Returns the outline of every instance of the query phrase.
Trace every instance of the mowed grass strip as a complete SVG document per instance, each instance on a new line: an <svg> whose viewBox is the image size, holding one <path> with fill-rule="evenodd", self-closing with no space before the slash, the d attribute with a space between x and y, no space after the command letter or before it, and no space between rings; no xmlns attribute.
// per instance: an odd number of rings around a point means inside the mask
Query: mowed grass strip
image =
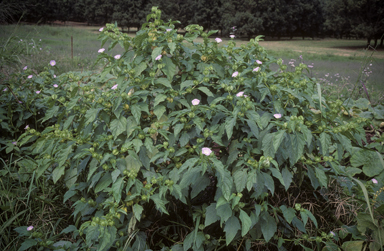
<svg viewBox="0 0 384 251"><path fill-rule="evenodd" d="M331 88L330 93L333 86L341 86L344 88L334 88L338 95L348 96L352 90L357 90L359 95L363 97L364 93L358 90L362 87L362 82L368 89L374 103L381 101L384 93L384 50L366 49L366 40L346 39L308 39L295 38L286 40L272 41L260 41L260 45L267 49L269 54L277 58L282 58L285 64L294 60L296 67L300 62L313 66L309 75L318 78L320 83L326 88ZM21 39L27 39L42 40L43 49L41 53L25 59L25 64L33 66L38 71L48 64L50 60L56 59L59 73L70 71L98 70L100 66L94 66L93 63L97 57L101 42L97 39L100 27L96 26L76 25L76 23L66 23L71 26L47 25L0 25L0 40L4 41L12 34L17 36ZM124 52L118 44L109 54L114 55ZM235 39L237 46L248 43L246 39ZM73 39L73 60L71 56L71 35ZM226 45L230 39L223 38L222 46ZM195 42L203 42L202 38L197 38ZM362 74L365 68L369 75ZM103 48L108 48L108 42ZM134 32L129 34L134 37Z"/></svg>

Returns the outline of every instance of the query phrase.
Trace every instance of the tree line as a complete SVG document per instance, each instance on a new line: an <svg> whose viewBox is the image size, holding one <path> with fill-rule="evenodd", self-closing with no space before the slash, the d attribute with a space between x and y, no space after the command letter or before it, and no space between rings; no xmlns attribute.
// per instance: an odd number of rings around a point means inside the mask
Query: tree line
<svg viewBox="0 0 384 251"><path fill-rule="evenodd" d="M176 20L180 21L179 27L183 28L190 24L198 24L209 30L215 29L220 30L222 37L233 33L237 36L249 38L260 34L277 38L298 36L305 37L320 37L331 36L339 38L366 38L369 45L373 39L375 47L378 42L383 46L384 23L384 1L380 0L170 0L166 1L158 0L20 0L16 3L12 0L1 0L0 5L0 22L14 22L18 20L37 23L48 23L56 20L63 21L77 21L86 22L91 25L117 22L120 27L125 28L135 27L139 29L146 20L152 6L158 6L162 11L164 20Z"/></svg>

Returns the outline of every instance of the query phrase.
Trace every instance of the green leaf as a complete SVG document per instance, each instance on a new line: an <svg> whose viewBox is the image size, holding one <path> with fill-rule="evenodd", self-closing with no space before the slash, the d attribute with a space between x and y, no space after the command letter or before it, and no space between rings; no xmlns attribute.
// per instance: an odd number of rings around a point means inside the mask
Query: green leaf
<svg viewBox="0 0 384 251"><path fill-rule="evenodd" d="M296 212L295 209L291 208L287 208L285 205L281 205L283 206L280 206L280 208L282 211L284 217L286 221L287 221L290 225L292 221L295 216Z"/></svg>
<svg viewBox="0 0 384 251"><path fill-rule="evenodd" d="M142 212L143 212L143 207L140 205L136 203L135 203L133 207L133 212L137 220L140 221Z"/></svg>
<svg viewBox="0 0 384 251"><path fill-rule="evenodd" d="M315 169L316 173L316 177L317 177L319 181L322 186L327 187L327 177L325 173L321 168L317 167Z"/></svg>
<svg viewBox="0 0 384 251"><path fill-rule="evenodd" d="M61 177L64 174L65 170L65 166L60 166L56 168L55 168L53 172L52 173L53 182L56 183Z"/></svg>
<svg viewBox="0 0 384 251"><path fill-rule="evenodd" d="M168 79L164 78L157 78L155 81L156 84L161 84L166 87L172 89L172 87L171 83Z"/></svg>
<svg viewBox="0 0 384 251"><path fill-rule="evenodd" d="M98 114L101 109L99 108L92 108L88 110L87 111L85 115L86 120L85 124L88 124L93 122L96 118Z"/></svg>
<svg viewBox="0 0 384 251"><path fill-rule="evenodd" d="M138 156L134 152L130 151L128 156L125 159L127 166L127 170L131 171L132 170L136 172L137 173L139 172L140 168L142 165L141 161L140 161Z"/></svg>
<svg viewBox="0 0 384 251"><path fill-rule="evenodd" d="M166 100L167 96L164 94L157 94L154 102L154 107L158 106L157 105L165 100Z"/></svg>
<svg viewBox="0 0 384 251"><path fill-rule="evenodd" d="M363 247L364 241L345 241L347 242L343 242L342 246L343 250L348 251L361 251Z"/></svg>
<svg viewBox="0 0 384 251"><path fill-rule="evenodd" d="M250 190L254 187L253 186L257 181L257 175L256 170L252 170L252 171L248 173L247 182L246 184L248 192L249 191L252 191Z"/></svg>
<svg viewBox="0 0 384 251"><path fill-rule="evenodd" d="M237 217L233 216L231 216L226 222L224 229L224 231L226 234L226 245L228 246L234 238L239 230L241 229L240 223Z"/></svg>
<svg viewBox="0 0 384 251"><path fill-rule="evenodd" d="M93 245L92 244L92 242L97 241L99 237L99 233L100 233L98 228L100 227L98 226L88 226L86 230L86 244L89 246Z"/></svg>
<svg viewBox="0 0 384 251"><path fill-rule="evenodd" d="M282 175L278 169L272 167L268 169L272 172L272 174L273 176L279 180L281 184L285 187L285 183L283 178Z"/></svg>
<svg viewBox="0 0 384 251"><path fill-rule="evenodd" d="M286 167L282 169L282 175L284 182L283 186L284 184L286 191L287 191L290 186L291 183L293 178L293 174L289 171L287 167Z"/></svg>
<svg viewBox="0 0 384 251"><path fill-rule="evenodd" d="M115 139L122 133L126 131L127 125L127 120L124 116L120 116L120 118L118 119L114 119L111 123L110 127L112 134L113 135Z"/></svg>
<svg viewBox="0 0 384 251"><path fill-rule="evenodd" d="M224 204L216 208L217 217L218 216L219 216L221 221L220 220L221 224L227 221L232 215L232 211L231 206L227 203Z"/></svg>
<svg viewBox="0 0 384 251"><path fill-rule="evenodd" d="M250 229L250 228L252 225L252 221L250 217L249 217L247 213L240 209L240 213L239 217L242 223L242 227L241 232L242 237L247 234Z"/></svg>
<svg viewBox="0 0 384 251"><path fill-rule="evenodd" d="M112 178L110 173L106 173L99 181L95 188L95 193L99 193L98 192L102 191L112 183Z"/></svg>
<svg viewBox="0 0 384 251"><path fill-rule="evenodd" d="M208 226L217 221L221 219L220 218L217 213L216 210L216 203L211 203L206 209L205 216L206 214L205 221L205 226Z"/></svg>
<svg viewBox="0 0 384 251"><path fill-rule="evenodd" d="M323 156L328 156L330 144L331 144L331 139L330 135L324 132L323 131L320 135L321 151L320 151Z"/></svg>
<svg viewBox="0 0 384 251"><path fill-rule="evenodd" d="M149 198L153 200L156 206L156 209L168 215L170 214L166 211L165 205L168 201L165 198L163 199L159 197L159 194L154 194Z"/></svg>
<svg viewBox="0 0 384 251"><path fill-rule="evenodd" d="M57 116L59 110L59 106L53 106L53 107L47 110L45 114L44 118L43 118L41 123L46 122L44 121L48 120L53 117Z"/></svg>
<svg viewBox="0 0 384 251"><path fill-rule="evenodd" d="M185 80L187 81L183 81L180 85L180 90L182 90L187 87L192 86L194 86L193 80Z"/></svg>
<svg viewBox="0 0 384 251"><path fill-rule="evenodd" d="M176 66L172 61L173 60L167 57L163 57L163 61L165 64L165 66L162 70L169 80L172 81L173 78L177 71Z"/></svg>
<svg viewBox="0 0 384 251"><path fill-rule="evenodd" d="M135 104L131 106L131 110L132 114L134 117L138 125L140 123L141 113L141 109L139 105L137 104Z"/></svg>
<svg viewBox="0 0 384 251"><path fill-rule="evenodd" d="M273 197L275 187L274 182L271 176L267 173L265 173L263 172L262 174L264 178L265 183L264 183L267 188L271 191Z"/></svg>
<svg viewBox="0 0 384 251"><path fill-rule="evenodd" d="M225 124L225 127L227 134L228 139L231 139L233 132L233 127L235 126L236 122L236 117L227 117Z"/></svg>
<svg viewBox="0 0 384 251"><path fill-rule="evenodd" d="M135 77L140 76L143 71L147 68L147 64L144 62L142 62L134 68L135 72Z"/></svg>
<svg viewBox="0 0 384 251"><path fill-rule="evenodd" d="M26 239L21 245L19 249L17 250L19 251L23 251L28 249L38 244L38 242L34 239Z"/></svg>
<svg viewBox="0 0 384 251"><path fill-rule="evenodd" d="M350 160L352 166L354 167L358 167L363 166L363 173L369 177L373 177L377 175L383 171L384 169L383 159L381 155L378 152L370 150L361 150L353 154Z"/></svg>
<svg viewBox="0 0 384 251"><path fill-rule="evenodd" d="M176 48L176 43L174 42L170 42L169 41L168 46L170 49L170 54L172 55Z"/></svg>
<svg viewBox="0 0 384 251"><path fill-rule="evenodd" d="M214 96L212 92L206 87L198 87L200 88L196 88L203 92L208 96L212 96L213 97Z"/></svg>
<svg viewBox="0 0 384 251"><path fill-rule="evenodd" d="M114 181L112 187L113 195L114 197L116 202L119 203L121 199L122 192L124 185L124 181L122 177L119 177L115 183ZM116 170L118 170L117 168Z"/></svg>
<svg viewBox="0 0 384 251"><path fill-rule="evenodd" d="M156 61L156 57L157 57L162 54L163 48L163 46L158 47L154 48L151 55L152 59L152 61Z"/></svg>
<svg viewBox="0 0 384 251"><path fill-rule="evenodd" d="M236 191L240 193L243 191L247 183L248 176L247 174L247 170L243 169L245 170L238 170L234 173L233 178L234 176L234 182L236 187Z"/></svg>
<svg viewBox="0 0 384 251"><path fill-rule="evenodd" d="M102 251L107 250L111 247L115 240L116 236L117 229L114 227L108 226L103 232L100 236L100 243L98 248L97 249L98 251Z"/></svg>
<svg viewBox="0 0 384 251"><path fill-rule="evenodd" d="M277 230L277 225L274 218L271 216L270 216L268 212L266 212L263 215L262 219L261 217L261 230L266 241L267 243L272 238Z"/></svg>

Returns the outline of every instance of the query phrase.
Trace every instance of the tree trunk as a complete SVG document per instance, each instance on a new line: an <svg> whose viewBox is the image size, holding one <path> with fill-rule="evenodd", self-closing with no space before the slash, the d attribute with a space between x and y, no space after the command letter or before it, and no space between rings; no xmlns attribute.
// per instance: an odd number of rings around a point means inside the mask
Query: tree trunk
<svg viewBox="0 0 384 251"><path fill-rule="evenodd" d="M376 38L375 37L374 48L376 48L378 39Z"/></svg>
<svg viewBox="0 0 384 251"><path fill-rule="evenodd" d="M384 36L381 37L380 47L383 48Z"/></svg>
<svg viewBox="0 0 384 251"><path fill-rule="evenodd" d="M369 47L371 42L371 38L369 36L367 39L367 49Z"/></svg>

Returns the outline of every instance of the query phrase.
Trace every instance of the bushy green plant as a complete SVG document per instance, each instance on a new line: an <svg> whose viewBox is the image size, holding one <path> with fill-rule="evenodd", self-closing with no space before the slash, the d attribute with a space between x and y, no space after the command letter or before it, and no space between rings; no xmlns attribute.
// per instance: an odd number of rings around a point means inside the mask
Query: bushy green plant
<svg viewBox="0 0 384 251"><path fill-rule="evenodd" d="M100 34L102 45L111 40L110 50L118 43L126 50L122 55L110 56L101 48L98 60L106 64L101 74L69 73L59 76L58 88L51 88L52 83L47 83L33 103L46 104L45 116L35 124L30 125L17 141L18 147L24 147L23 154L34 156L29 167L37 179L44 177L67 187L63 202L73 203L73 224L63 230L63 234L73 233L74 242L62 240L53 245L73 250L107 250L111 248L119 250L226 250L253 249L290 250L296 248L338 250L333 234L318 224L319 216L313 214L306 205L306 198L297 198L301 191L315 193L321 188L327 188L330 176L357 176L367 180L383 174L382 156L373 149L367 148L364 128L369 122L367 118L355 117L345 119L342 111L343 101L322 98L320 85L303 73L308 68L303 64L288 72L282 61L270 57L258 43L261 37L254 38L246 45L239 47L232 40L226 48L218 46L221 40L212 41L208 37L216 32L205 33L199 25L188 25L185 35L177 34L173 22L164 23L160 18L161 11L154 7L145 24L133 39L109 23ZM272 64L278 64L281 69L273 72L268 68ZM200 35L205 39L201 45L192 41ZM39 124L48 122L52 125L38 131ZM359 156L371 156L369 163L360 161ZM28 246L51 244L37 240ZM19 232L32 238L24 228Z"/></svg>

